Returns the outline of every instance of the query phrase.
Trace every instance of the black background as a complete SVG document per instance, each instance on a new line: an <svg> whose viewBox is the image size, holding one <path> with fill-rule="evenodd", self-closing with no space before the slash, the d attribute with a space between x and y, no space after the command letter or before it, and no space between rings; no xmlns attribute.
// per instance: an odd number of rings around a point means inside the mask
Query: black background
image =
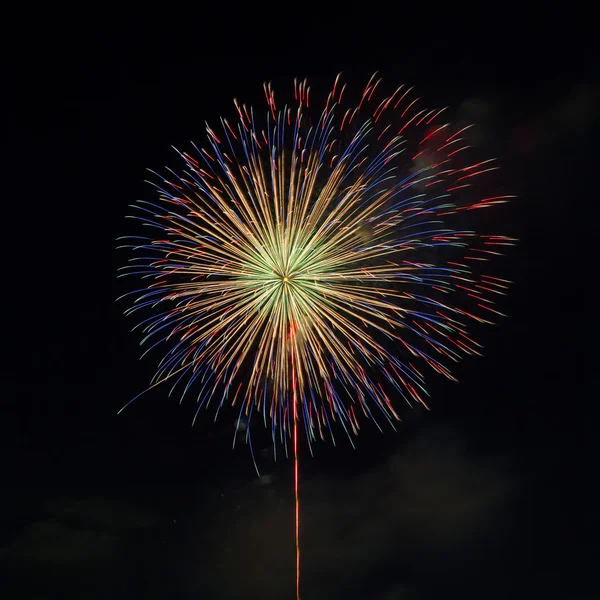
<svg viewBox="0 0 600 600"><path fill-rule="evenodd" d="M153 360L138 361L138 340L114 299L125 291L115 275L125 258L115 250L117 236L127 234L128 203L153 196L144 169L178 164L171 145L181 148L203 137L203 124L232 113L233 96L262 107L262 81L271 80L281 98L291 91L292 78L308 76L313 87L327 90L340 70L353 87L362 87L375 69L391 84L416 84L424 95L480 122L487 147L501 159L507 179L519 199L503 220L522 241L503 266L515 285L505 307L510 319L483 334L486 358L466 361L458 370L460 385L433 379L431 413L407 413L398 433L376 434L367 428L354 449L318 446L316 458L302 457L303 598L322 598L555 597L595 597L596 506L592 498L594 395L588 388L596 371L593 310L596 269L585 266L592 252L597 154L598 80L585 15L574 6L558 11L501 5L472 9L353 3L338 8L305 4L233 5L221 4L165 11L82 6L80 10L30 7L4 20L3 165L3 334L1 444L3 486L0 537L1 593L8 598L293 598L293 503L290 462L259 459L267 477L257 481L246 446L230 450L234 424L227 416L214 424L208 414L191 430L193 407L156 390L117 417L115 412L148 384Z"/></svg>

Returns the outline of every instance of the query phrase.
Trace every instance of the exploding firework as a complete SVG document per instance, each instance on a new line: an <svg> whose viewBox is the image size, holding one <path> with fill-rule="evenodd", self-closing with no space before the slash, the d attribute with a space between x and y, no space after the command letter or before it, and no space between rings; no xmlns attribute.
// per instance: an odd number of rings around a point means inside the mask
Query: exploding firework
<svg viewBox="0 0 600 600"><path fill-rule="evenodd" d="M310 89L305 82L294 84L296 105L277 112L273 90L265 85L268 112L259 120L252 109L235 103L239 119L235 125L223 119L220 133L207 126L208 147L180 154L185 164L181 174L161 181L158 203L138 202L139 219L152 226L156 236L134 240L136 255L123 270L149 282L127 314L148 307L163 309L138 325L144 332L143 344L169 345L151 385L171 380L197 395L199 409L217 395L217 406L238 403L247 417L257 410L270 419L274 439L290 431L293 380L295 376L300 413L310 441L333 431L332 424L337 422L350 434L358 432L360 414L376 421L380 417L392 422L398 417L390 398L390 389L409 402L424 403L427 395L419 362L452 379L447 363L467 354L479 354L479 346L468 334L469 321L487 322L500 314L492 299L505 293L508 282L484 273L482 266L514 241L495 232L485 236L464 228L466 211L490 208L508 200L508 196L482 197L473 184L498 167L495 160L476 160L461 131L439 120L444 110L426 110L404 85L387 98L373 101L379 81L370 80L357 107L342 108L344 90L338 78L319 117L313 121L309 110Z"/></svg>
<svg viewBox="0 0 600 600"><path fill-rule="evenodd" d="M184 395L194 393L199 410L213 401L217 411L225 404L237 406L246 420L258 412L271 429L273 441L291 439L297 456L297 427L303 426L309 444L343 429L351 439L359 431L361 417L393 424L398 418L396 399L426 404L425 371L429 369L452 379L448 365L465 355L480 354L480 346L468 333L471 323L489 323L502 314L495 303L510 283L489 274L489 265L514 240L497 232L490 223L473 217L508 201L510 196L490 192L492 172L498 169L495 159L480 159L465 137L467 128L455 129L444 118L444 109L425 109L411 87L402 86L383 98L378 92L380 81L373 76L356 102L345 108L346 88L337 77L322 109L313 111L307 81L294 83L294 104L278 109L271 85L264 85L267 108L261 115L236 101L236 121L223 119L218 130L207 126L207 144L179 154L183 162L181 173L158 178L159 201L136 203L137 217L151 228L151 236L131 240L134 255L122 274L141 276L146 284L127 314L151 308L153 313L139 324L149 350L164 343L166 349L150 387L169 382Z"/></svg>

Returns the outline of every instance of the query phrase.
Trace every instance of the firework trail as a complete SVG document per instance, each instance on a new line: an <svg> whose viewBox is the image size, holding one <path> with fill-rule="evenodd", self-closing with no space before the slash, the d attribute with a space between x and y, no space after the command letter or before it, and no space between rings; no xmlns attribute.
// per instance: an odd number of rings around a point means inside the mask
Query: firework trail
<svg viewBox="0 0 600 600"><path fill-rule="evenodd" d="M261 115L235 101L236 121L222 120L218 131L207 126L207 145L179 154L184 164L180 173L158 178L158 202L138 201L136 217L152 229L149 237L129 238L134 254L121 274L142 277L146 287L130 293L138 298L125 314L153 309L140 324L148 350L163 344L167 347L150 387L171 381L173 390L196 395L197 413L214 399L217 411L226 404L239 406L240 418L259 413L271 430L274 445L292 440L295 459L297 591L299 586L297 428L303 425L309 446L318 438L334 437L340 426L350 439L359 432L359 417L392 423L399 418L390 397L427 405L423 366L452 379L448 365L465 355L480 354L481 347L469 334L469 326L502 316L494 301L506 292L509 282L488 274L490 262L515 241L493 230L478 232L476 214L506 202L512 197L490 192L489 176L498 168L495 159L480 160L466 139L468 127L457 130L444 120L444 109L425 109L411 87L401 86L385 98L377 93L381 82L373 76L356 103L345 106L346 87L338 76L322 110L313 111L307 81L294 82L294 104L278 109L271 85L264 85L267 108Z"/></svg>

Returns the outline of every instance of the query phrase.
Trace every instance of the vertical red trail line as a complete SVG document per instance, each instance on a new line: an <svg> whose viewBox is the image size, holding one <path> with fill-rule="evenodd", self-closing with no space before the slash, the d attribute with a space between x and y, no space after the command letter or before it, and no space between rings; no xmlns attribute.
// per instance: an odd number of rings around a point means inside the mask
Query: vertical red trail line
<svg viewBox="0 0 600 600"><path fill-rule="evenodd" d="M300 557L299 534L299 495L298 490L299 476L299 470L298 449L297 445L298 437L297 433L298 427L297 402L297 388L293 340L291 340L292 385L293 401L293 443L294 465L294 484L295 506L295 536L296 558L296 599L300 600ZM291 334L293 334L293 328L291 328Z"/></svg>

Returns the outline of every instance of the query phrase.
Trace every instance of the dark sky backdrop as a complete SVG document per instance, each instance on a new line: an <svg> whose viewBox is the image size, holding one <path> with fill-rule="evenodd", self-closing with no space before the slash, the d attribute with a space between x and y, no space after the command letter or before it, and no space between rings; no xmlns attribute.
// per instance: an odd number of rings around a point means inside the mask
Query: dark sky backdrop
<svg viewBox="0 0 600 600"><path fill-rule="evenodd" d="M586 391L597 364L593 357L589 311L595 273L579 274L592 234L597 149L592 129L598 122L599 88L584 14L572 6L556 14L498 4L473 11L351 3L338 11L302 3L250 4L241 11L222 3L177 13L81 8L79 12L31 7L4 20L3 167L4 252L1 403L2 485L0 520L0 595L4 598L284 599L293 597L293 503L290 462L259 459L267 478L257 482L246 446L231 450L232 420L206 417L191 430L192 403L180 405L161 388L117 417L117 410L144 387L152 373L153 360L138 361L137 341L114 298L125 290L116 282L116 269L126 259L114 250L116 237L127 233L127 204L152 195L144 169L178 164L170 145L186 148L190 140L201 140L204 121L231 114L233 96L262 106L262 81L272 79L280 97L288 93L294 76L308 76L315 88L327 89L338 70L357 88L377 69L389 84L414 83L435 104L450 104L455 115L479 122L486 147L503 162L506 180L520 197L503 221L523 241L503 266L516 285L505 307L511 318L483 334L487 357L462 364L459 385L432 378L432 413L408 412L397 434L365 432L355 450L318 446L316 459L302 458L303 596L306 600L438 598L592 598L596 592L597 507L594 500L594 396Z"/></svg>

